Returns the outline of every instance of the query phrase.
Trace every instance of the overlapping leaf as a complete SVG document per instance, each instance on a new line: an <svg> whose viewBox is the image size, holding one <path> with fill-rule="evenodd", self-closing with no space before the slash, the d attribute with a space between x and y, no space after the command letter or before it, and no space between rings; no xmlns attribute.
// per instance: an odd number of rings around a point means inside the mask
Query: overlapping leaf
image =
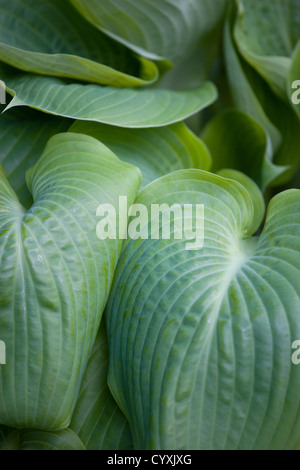
<svg viewBox="0 0 300 470"><path fill-rule="evenodd" d="M271 185L299 186L300 153L299 106L291 97L300 78L300 0L105 0L17 0L0 2L0 76L12 98L0 120L0 182L0 339L6 343L6 364L0 367L0 449L44 450L133 449L300 449L300 370L291 362L291 343L300 337L300 193L296 190L284 191L271 200L266 214L261 188L269 199ZM98 240L96 208L102 203L112 203L123 224L128 214L118 214L118 196L122 195L148 209L149 220L133 226L144 238L126 239L122 249L122 240ZM222 17L227 4L228 12L223 37L226 77L220 53ZM219 85L222 99L201 116L197 114L215 102L218 94L210 78ZM188 212L184 218L186 204L200 204L205 213ZM203 122L208 123L198 139L182 121L187 119L199 135ZM151 217L152 205L163 204L161 218ZM162 234L170 214L170 240ZM106 304L107 333L101 315ZM180 230L191 222L189 230L178 237ZM228 103L233 109L219 113ZM176 204L169 215L166 205ZM227 78L232 96L227 95Z"/></svg>
<svg viewBox="0 0 300 470"><path fill-rule="evenodd" d="M208 170L211 164L211 157L204 143L199 139L182 123L178 123L171 126L167 126L153 129L127 129L114 127L96 123L77 121L71 126L70 131L89 135L99 140L112 150L120 159L139 167L142 173L142 186L144 186L153 180L168 173L175 170L187 168L196 168Z"/></svg>
<svg viewBox="0 0 300 470"><path fill-rule="evenodd" d="M296 170L299 164L299 147L300 143L299 124L299 119L291 105L290 100L281 98L273 92L267 82L256 72L254 68L249 66L238 53L232 32L234 28L236 17L234 9L230 7L225 27L224 38L226 65L233 101L236 107L250 115L253 118L263 127L267 134L268 146L268 160L274 164L284 167L290 168L273 181L274 173L269 164L269 170L265 177L273 184L277 184L286 183L291 177Z"/></svg>
<svg viewBox="0 0 300 470"><path fill-rule="evenodd" d="M1 60L22 70L45 75L65 77L107 85L123 87L139 86L156 81L158 74L157 67L147 59L140 59L131 53L128 49L117 42L109 38L93 27L82 17L77 12L68 1L50 0L16 0L8 2L0 0L0 54Z"/></svg>
<svg viewBox="0 0 300 470"><path fill-rule="evenodd" d="M83 378L82 384L74 412L72 416L70 427L81 439L88 450L127 450L132 449L132 440L131 433L128 422L120 410L112 396L107 384L108 364L108 346L106 329L103 320L102 320L92 353Z"/></svg>
<svg viewBox="0 0 300 470"><path fill-rule="evenodd" d="M186 249L186 239L176 239L172 224L171 240L150 238L125 241L106 312L109 339L110 361L109 384L115 398L128 418L133 432L135 449L298 449L300 442L300 398L298 392L300 381L299 369L291 362L291 347L293 340L300 337L300 191L292 190L277 195L269 205L265 227L259 237L251 237L254 210L253 203L247 192L239 183L198 170L181 170L153 182L141 191L136 202L145 204L150 212L150 204L204 204L204 246L197 251ZM143 234L147 228L147 224L140 229ZM195 211L193 218L195 228Z"/></svg>
<svg viewBox="0 0 300 470"><path fill-rule="evenodd" d="M86 368L70 426L63 430L52 432L29 429L18 429L4 426L0 426L0 450L111 450L125 450L132 449L132 438L128 423L113 398L107 384L108 362L108 350L107 337L104 321L102 320L94 346Z"/></svg>
<svg viewBox="0 0 300 470"><path fill-rule="evenodd" d="M22 74L7 73L2 70L2 78L5 82L8 89L15 96L7 108L18 106L29 106L48 113L81 120L95 121L122 127L128 127L141 128L162 126L181 121L205 108L215 101L217 94L216 89L212 83L206 82L196 89L178 92L169 90L143 89L135 89L131 88L121 89L114 87L95 85L87 85L76 83L69 84L60 79Z"/></svg>
<svg viewBox="0 0 300 470"><path fill-rule="evenodd" d="M226 3L222 0L214 0L213 5L210 0L151 0L141 0L137 3L131 0L108 0L104 2L100 0L71 0L72 4L76 7L83 16L102 31L144 56L156 59L164 58L173 61L180 61L189 50L195 46L203 35L212 29L222 16Z"/></svg>
<svg viewBox="0 0 300 470"><path fill-rule="evenodd" d="M261 102L252 87L246 73L248 69L238 53L237 49L234 42L233 32L236 16L236 11L232 5L228 10L227 16L224 28L224 52L227 75L231 89L232 98L234 103L237 108L241 109L258 121L266 131L271 140L275 152L280 144L281 138L278 130L270 120L265 111Z"/></svg>
<svg viewBox="0 0 300 470"><path fill-rule="evenodd" d="M249 115L238 110L232 109L219 114L212 120L208 124L203 130L201 136L208 148L212 156L213 165L212 171L216 172L223 168L230 168L238 170L246 174L251 178L264 190L279 176L289 168L277 166L272 163L272 152L268 137L264 129L253 119Z"/></svg>
<svg viewBox="0 0 300 470"><path fill-rule="evenodd" d="M70 125L70 121L41 113L28 109L15 108L1 115L0 124L0 162L11 185L23 206L28 207L32 203L32 199L26 184L25 178L26 172L38 159L41 155L48 140L57 133L66 131ZM3 106L0 106L1 113Z"/></svg>
<svg viewBox="0 0 300 470"><path fill-rule="evenodd" d="M291 57L295 46L300 37L300 4L299 0L275 0L272 2L265 0L254 1L252 0L238 0L239 9L239 13L235 27L235 34L236 42L240 51L248 62L260 73L278 95L283 99L287 98L286 92L288 72L291 65Z"/></svg>
<svg viewBox="0 0 300 470"><path fill-rule="evenodd" d="M259 186L250 178L244 173L234 169L230 168L223 168L217 172L217 175L224 177L222 178L230 179L241 184L246 190L252 201L253 205L253 214L252 221L248 228L248 232L254 234L260 229L265 213L266 206L264 196Z"/></svg>
<svg viewBox="0 0 300 470"><path fill-rule="evenodd" d="M57 430L66 427L70 421L85 368L95 340L121 246L121 240L99 240L96 234L97 219L96 211L100 203L113 203L122 221L127 220L127 214L119 214L118 203L119 195L127 195L129 203L134 201L140 182L140 173L137 168L120 161L109 149L91 137L79 134L65 133L51 138L41 158L27 174L27 180L34 202L27 212L21 205L1 169L0 178L0 318L1 339L6 343L7 364L0 369L0 423L11 426L47 430Z"/></svg>
<svg viewBox="0 0 300 470"><path fill-rule="evenodd" d="M20 430L2 426L0 426L0 450L76 450L85 450L84 446L76 434L69 429L54 432L27 430Z"/></svg>

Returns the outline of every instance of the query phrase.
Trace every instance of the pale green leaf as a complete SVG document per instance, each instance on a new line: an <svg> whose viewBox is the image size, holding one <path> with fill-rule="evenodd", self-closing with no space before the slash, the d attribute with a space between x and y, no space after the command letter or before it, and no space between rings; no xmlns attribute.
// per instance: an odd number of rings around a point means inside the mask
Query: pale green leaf
<svg viewBox="0 0 300 470"><path fill-rule="evenodd" d="M65 133L52 137L38 162L27 173L27 184L35 202L27 212L21 205L0 166L0 323L1 339L6 345L6 364L0 367L0 423L14 427L38 429L50 431L65 428L70 422L81 382L95 339L109 291L122 242L121 240L99 240L96 231L98 219L96 212L101 203L112 203L123 224L127 218L127 214L118 212L119 195L128 196L128 204L133 203L140 184L140 172L137 168L120 161L109 149L91 137L79 134Z"/></svg>
<svg viewBox="0 0 300 470"><path fill-rule="evenodd" d="M122 89L107 86L103 87L99 85L69 84L60 79L21 74L11 78L3 72L2 76L8 89L14 96L7 109L16 106L26 105L51 114L82 120L95 121L122 127L132 127L136 128L149 127L158 127L181 121L205 108L217 99L217 91L212 83L206 82L196 89L184 91L176 91L149 89L134 89L130 88Z"/></svg>

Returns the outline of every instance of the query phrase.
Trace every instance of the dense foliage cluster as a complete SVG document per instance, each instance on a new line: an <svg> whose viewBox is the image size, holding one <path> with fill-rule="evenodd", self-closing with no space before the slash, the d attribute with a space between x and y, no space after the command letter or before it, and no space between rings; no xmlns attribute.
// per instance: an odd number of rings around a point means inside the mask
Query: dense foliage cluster
<svg viewBox="0 0 300 470"><path fill-rule="evenodd" d="M300 0L0 0L0 288L0 339L3 351L0 372L0 449L96 449L300 449L300 362L295 350L300 338ZM202 249L186 249L186 240L175 237L175 220L171 237L123 237L101 239L97 236L98 206L109 203L116 207L118 223L126 225L132 216L118 202L126 195L128 207L135 203L147 208L156 204L204 206L204 237Z"/></svg>

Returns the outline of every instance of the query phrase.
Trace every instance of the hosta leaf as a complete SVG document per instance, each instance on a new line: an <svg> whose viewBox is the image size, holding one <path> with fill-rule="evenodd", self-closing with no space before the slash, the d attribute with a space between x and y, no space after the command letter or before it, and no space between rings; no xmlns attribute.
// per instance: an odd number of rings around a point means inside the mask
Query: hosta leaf
<svg viewBox="0 0 300 470"><path fill-rule="evenodd" d="M165 58L172 61L177 61L183 58L187 51L197 43L202 36L213 28L224 12L225 4L224 0L214 0L213 5L210 0L151 0L141 0L137 3L132 0L108 0L104 2L100 0L71 0L72 3L87 20L111 37L116 39L140 54L155 59Z"/></svg>
<svg viewBox="0 0 300 470"><path fill-rule="evenodd" d="M132 54L126 47L111 39L90 25L72 6L68 1L52 0L16 0L8 2L4 0L0 0L0 52L1 60L22 70L52 76L65 77L108 85L123 87L130 86L139 86L156 80L158 72L156 66L147 59L140 59Z"/></svg>
<svg viewBox="0 0 300 470"><path fill-rule="evenodd" d="M11 93L15 96L7 108L25 105L53 114L81 120L95 121L122 127L158 127L181 121L189 116L198 112L211 104L217 97L216 89L212 83L206 82L196 89L178 92L166 90L146 89L120 89L108 86L104 87L98 85L68 84L62 80L48 77L41 77L25 74L11 78L3 73L2 77Z"/></svg>
<svg viewBox="0 0 300 470"><path fill-rule="evenodd" d="M204 246L198 250L186 250L186 239L127 239L124 244L106 311L110 357L109 384L113 394L130 422L135 448L169 449L298 449L300 442L300 399L298 391L300 384L300 368L291 362L291 343L300 336L300 190L290 190L277 195L269 205L265 227L259 237L250 237L254 208L248 193L239 183L198 170L180 170L155 181L142 190L135 202L146 205L150 212L150 204L204 204Z"/></svg>
<svg viewBox="0 0 300 470"><path fill-rule="evenodd" d="M20 431L20 444L21 450L85 450L85 447L79 438L72 430L68 429L58 431L54 432L44 431L24 430Z"/></svg>
<svg viewBox="0 0 300 470"><path fill-rule="evenodd" d="M6 343L6 364L0 367L0 422L5 425L46 430L57 430L65 427L69 424L85 368L94 343L121 246L121 240L99 240L96 234L97 221L96 211L100 203L107 202L117 205L120 195L128 195L128 200L133 202L140 183L140 173L138 169L121 161L107 148L95 139L85 135L66 133L51 138L41 158L27 174L27 180L34 202L27 212L20 204L2 169L0 175L0 321L1 340ZM121 223L128 215L121 213Z"/></svg>
<svg viewBox="0 0 300 470"><path fill-rule="evenodd" d="M230 168L223 168L216 173L224 178L231 179L241 184L247 191L252 200L254 212L252 222L249 226L248 231L253 234L259 229L264 217L265 211L265 202L264 197L259 187L253 180L243 173L237 170Z"/></svg>
<svg viewBox="0 0 300 470"><path fill-rule="evenodd" d="M107 335L105 325L102 320L92 353L85 372L70 427L81 439L88 450L127 450L132 448L132 439L129 424L113 398L107 384L108 364L108 352Z"/></svg>
<svg viewBox="0 0 300 470"><path fill-rule="evenodd" d="M235 106L239 109L250 115L254 119L264 128L271 141L273 152L277 150L281 141L281 137L279 131L271 121L257 95L255 90L252 87L247 74L248 68L237 51L233 36L233 31L236 18L236 12L232 3L227 14L224 30L224 52L227 75L230 86L233 101Z"/></svg>
<svg viewBox="0 0 300 470"><path fill-rule="evenodd" d="M245 173L257 183L264 190L275 179L288 168L277 166L272 163L272 154L267 135L264 129L252 118L248 115L238 110L232 109L218 114L203 130L201 136L208 148L212 156L213 165L212 171L216 172L223 168L230 168L238 170Z"/></svg>
<svg viewBox="0 0 300 470"><path fill-rule="evenodd" d="M268 147L269 159L275 165L289 168L273 181L273 171L266 175L272 185L286 183L292 176L299 164L299 147L300 143L299 124L299 119L294 110L289 103L276 95L270 88L266 81L261 78L255 70L245 63L238 54L233 43L230 29L234 18L234 13L232 9L225 27L225 44L226 66L234 102L237 107L248 114L253 118L264 128L267 133L268 139L268 146L272 143L271 149Z"/></svg>
<svg viewBox="0 0 300 470"><path fill-rule="evenodd" d="M19 430L3 426L0 426L0 450L85 450L84 445L75 433L69 429L53 432L29 430Z"/></svg>
<svg viewBox="0 0 300 470"><path fill-rule="evenodd" d="M0 115L0 162L12 187L15 191L23 206L28 207L32 203L32 199L26 184L25 177L27 169L35 163L41 155L49 138L56 134L67 130L71 122L61 118L40 113L30 109L15 108ZM0 112L2 111L0 106Z"/></svg>
<svg viewBox="0 0 300 470"><path fill-rule="evenodd" d="M271 2L268 0L261 0L257 1L249 0L238 0L239 8L239 13L235 29L235 36L238 47L240 51L248 62L260 73L273 89L281 98L286 99L286 88L288 72L291 62L291 56L294 48L300 36L300 0L275 0Z"/></svg>
<svg viewBox="0 0 300 470"><path fill-rule="evenodd" d="M208 170L211 164L211 157L204 143L193 134L183 123L179 123L164 127L151 129L127 129L115 127L97 123L77 121L71 126L70 131L89 135L96 138L108 147L122 160L139 167L143 175L142 186L144 186L153 180L170 172L178 169L191 168L197 168Z"/></svg>

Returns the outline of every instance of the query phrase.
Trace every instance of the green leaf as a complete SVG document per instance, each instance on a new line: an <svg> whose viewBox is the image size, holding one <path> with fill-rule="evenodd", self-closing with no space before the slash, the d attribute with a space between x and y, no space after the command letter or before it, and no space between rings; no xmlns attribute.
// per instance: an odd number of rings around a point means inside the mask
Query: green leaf
<svg viewBox="0 0 300 470"><path fill-rule="evenodd" d="M277 150L281 142L281 136L279 131L271 121L266 112L263 106L264 101L260 102L256 94L256 89L253 89L247 75L248 68L238 52L233 37L233 31L237 15L232 3L227 14L224 30L224 51L226 70L234 105L239 109L250 115L254 119L264 128L272 144L273 153Z"/></svg>
<svg viewBox="0 0 300 470"><path fill-rule="evenodd" d="M165 58L171 61L180 61L191 47L197 43L201 37L211 30L220 19L225 9L225 2L221 0L214 0L213 6L211 0L163 0L154 0L150 2L146 0L141 0L137 3L131 0L108 0L104 2L100 0L71 0L72 3L87 20L111 37L117 40L141 55L153 59L160 59Z"/></svg>
<svg viewBox="0 0 300 470"><path fill-rule="evenodd" d="M269 84L275 93L286 100L286 89L288 72L291 62L291 56L294 48L300 37L300 0L275 0L271 2L268 0L261 0L257 1L249 0L238 0L239 12L234 32L237 44L240 51L244 57Z"/></svg>
<svg viewBox="0 0 300 470"><path fill-rule="evenodd" d="M65 119L40 113L30 109L15 108L10 110L5 113L0 115L0 162L12 187L15 191L19 199L23 206L28 207L32 204L32 198L26 184L25 177L26 170L35 163L41 155L48 140L57 133L66 131L70 125L70 121Z"/></svg>
<svg viewBox="0 0 300 470"><path fill-rule="evenodd" d="M27 212L21 205L0 167L0 323L1 339L6 345L6 363L0 369L0 423L14 427L38 429L50 431L65 428L70 422L81 382L95 339L109 291L121 246L122 240L100 240L96 235L97 219L96 211L99 205L108 202L118 207L119 195L126 195L129 203L133 203L140 184L140 173L137 168L122 162L106 147L91 137L78 134L67 133L56 135L50 139L43 154L34 167L27 172L27 184L35 202ZM121 213L116 208L123 224L128 214Z"/></svg>
<svg viewBox="0 0 300 470"><path fill-rule="evenodd" d="M196 89L178 92L166 90L144 89L120 89L113 87L103 87L99 85L68 84L60 79L21 74L11 78L3 72L2 77L9 91L15 96L7 108L26 105L48 113L81 120L95 121L122 127L132 127L136 128L149 127L158 127L181 121L205 108L215 101L217 94L216 89L212 83L206 82Z"/></svg>
<svg viewBox="0 0 300 470"><path fill-rule="evenodd" d="M230 168L238 170L244 173L254 180L263 191L279 176L289 168L277 166L272 163L272 153L266 132L260 124L248 115L238 110L233 109L227 110L215 116L202 131L201 136L208 148L212 156L213 162L212 172L216 172L224 168Z"/></svg>
<svg viewBox="0 0 300 470"><path fill-rule="evenodd" d="M103 320L102 320L92 353L87 366L83 379L81 387L72 418L70 427L81 439L88 450L127 450L132 449L132 440L131 433L128 422L113 398L107 384L108 364L108 346L106 328Z"/></svg>
<svg viewBox="0 0 300 470"><path fill-rule="evenodd" d="M118 42L114 41L90 25L72 6L69 2L57 0L15 0L10 2L0 0L0 50L1 60L24 71L46 75L71 78L79 80L120 87L128 87L139 86L156 81L159 72L155 64L144 58L138 58Z"/></svg>
<svg viewBox="0 0 300 470"><path fill-rule="evenodd" d="M290 168L279 177L273 184L282 184L288 182L295 172L300 162L300 156L299 152L300 138L299 127L300 121L294 109L286 102L277 97L275 94L271 93L267 85L255 73L251 76L251 71L248 76L251 77L253 90L256 89L257 95L263 104L267 114L280 132L282 139L281 144L273 156L273 163L279 166L289 166Z"/></svg>
<svg viewBox="0 0 300 470"><path fill-rule="evenodd" d="M99 140L108 147L123 161L130 163L139 167L143 175L142 186L144 186L153 180L168 173L175 170L187 168L196 168L208 170L211 164L211 157L204 143L193 134L182 122L165 127L150 129L124 129L97 123L77 121L71 126L70 131L89 135Z"/></svg>
<svg viewBox="0 0 300 470"><path fill-rule="evenodd" d="M79 438L72 430L68 429L58 431L54 432L43 431L27 430L20 430L20 450L85 450L85 447Z"/></svg>
<svg viewBox="0 0 300 470"><path fill-rule="evenodd" d="M272 143L269 160L275 165L289 168L273 181L272 185L277 185L285 183L292 177L299 164L299 147L300 143L299 124L299 119L289 102L282 99L274 93L266 82L254 69L244 62L237 52L232 41L231 30L234 20L234 12L232 8L228 16L225 29L225 44L226 66L234 102L237 107L251 116L264 128L268 136L268 146Z"/></svg>
<svg viewBox="0 0 300 470"><path fill-rule="evenodd" d="M141 191L136 201L150 209L151 204L204 204L204 246L198 250L186 249L187 239L129 239L125 241L118 265L105 315L108 329L110 359L109 384L115 398L129 420L133 434L135 449L232 449L298 449L300 444L300 379L299 366L292 364L292 342L300 336L300 190L291 190L277 195L269 205L265 226L260 237L252 237L254 208L248 192L237 182L198 170L180 170L155 181ZM195 227L195 209L193 219Z"/></svg>
<svg viewBox="0 0 300 470"><path fill-rule="evenodd" d="M263 195L260 189L254 181L243 173L239 171L235 170L231 168L224 168L216 173L224 178L231 179L240 183L247 191L252 200L254 212L253 216L252 223L249 227L249 232L254 234L260 227L264 217L265 211L265 203Z"/></svg>
<svg viewBox="0 0 300 470"><path fill-rule="evenodd" d="M30 430L20 430L3 426L0 426L0 450L85 450L84 446L76 434L69 429L53 432Z"/></svg>

